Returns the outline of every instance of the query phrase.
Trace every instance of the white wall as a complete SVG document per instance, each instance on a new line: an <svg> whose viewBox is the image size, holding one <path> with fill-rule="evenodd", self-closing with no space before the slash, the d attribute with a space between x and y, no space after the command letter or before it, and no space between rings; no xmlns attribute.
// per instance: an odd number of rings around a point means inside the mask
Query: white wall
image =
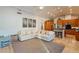
<svg viewBox="0 0 79 59"><path fill-rule="evenodd" d="M17 10L18 11L16 8L8 7L0 7L0 35L3 34L1 35L5 34L3 35L15 34L19 31L21 30L25 30L26 29L27 31L31 31L34 30L35 31L37 29L41 29L41 23L40 22L45 19L40 17L39 17L29 14L25 13L27 12L22 12L22 14L17 14ZM37 25L36 23L36 28L25 28L22 27L22 19L23 17L32 18L36 19Z"/></svg>

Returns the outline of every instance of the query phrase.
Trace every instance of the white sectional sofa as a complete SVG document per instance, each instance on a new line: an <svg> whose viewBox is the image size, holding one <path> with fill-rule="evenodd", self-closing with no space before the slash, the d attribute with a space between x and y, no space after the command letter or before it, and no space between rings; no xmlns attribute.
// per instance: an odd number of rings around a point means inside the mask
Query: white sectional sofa
<svg viewBox="0 0 79 59"><path fill-rule="evenodd" d="M45 34L38 34L37 38L47 41L50 41L54 39L55 37L55 33L52 31L50 31Z"/></svg>
<svg viewBox="0 0 79 59"><path fill-rule="evenodd" d="M19 40L22 41L31 39L36 37L37 38L47 41L50 41L54 39L55 37L55 33L52 31L34 31L36 32L32 31L29 32L25 31L20 31L19 36Z"/></svg>

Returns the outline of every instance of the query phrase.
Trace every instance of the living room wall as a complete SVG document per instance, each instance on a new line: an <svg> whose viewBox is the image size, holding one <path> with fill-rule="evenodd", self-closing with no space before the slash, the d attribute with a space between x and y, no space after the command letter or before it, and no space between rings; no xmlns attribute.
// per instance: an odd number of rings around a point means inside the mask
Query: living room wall
<svg viewBox="0 0 79 59"><path fill-rule="evenodd" d="M0 7L0 35L8 35L12 34L10 35L15 34L19 31L22 30L32 31L33 30L34 31L38 29L41 29L41 24L43 23L43 19L44 20L46 19L33 15L26 12L22 12L22 14L17 14L17 10L18 11L16 8L12 7ZM23 17L36 19L36 28L23 28L22 25L22 21ZM42 20L42 23L41 22Z"/></svg>

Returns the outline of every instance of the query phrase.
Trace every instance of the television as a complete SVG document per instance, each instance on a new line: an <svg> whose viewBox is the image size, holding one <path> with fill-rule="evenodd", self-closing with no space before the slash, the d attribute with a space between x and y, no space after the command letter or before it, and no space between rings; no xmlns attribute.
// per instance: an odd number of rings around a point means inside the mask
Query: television
<svg viewBox="0 0 79 59"><path fill-rule="evenodd" d="M71 24L66 24L65 27L65 29L71 29Z"/></svg>

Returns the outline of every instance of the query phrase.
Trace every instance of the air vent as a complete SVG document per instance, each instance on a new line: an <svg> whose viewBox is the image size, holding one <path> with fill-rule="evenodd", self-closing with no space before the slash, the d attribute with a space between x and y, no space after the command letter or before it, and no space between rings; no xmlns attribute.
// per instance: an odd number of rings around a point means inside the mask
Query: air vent
<svg viewBox="0 0 79 59"><path fill-rule="evenodd" d="M21 11L23 10L19 9L18 10L17 14L22 14Z"/></svg>
<svg viewBox="0 0 79 59"><path fill-rule="evenodd" d="M21 12L17 12L17 14L23 14Z"/></svg>

